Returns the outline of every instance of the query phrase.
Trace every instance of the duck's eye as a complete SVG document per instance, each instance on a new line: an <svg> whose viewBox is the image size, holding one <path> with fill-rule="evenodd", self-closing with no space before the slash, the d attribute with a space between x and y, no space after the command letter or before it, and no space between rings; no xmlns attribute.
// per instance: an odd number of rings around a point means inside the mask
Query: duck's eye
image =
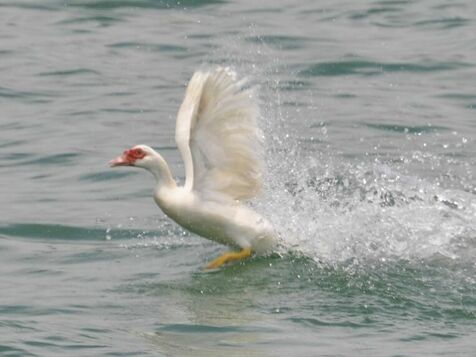
<svg viewBox="0 0 476 357"><path fill-rule="evenodd" d="M146 156L146 152L143 149L139 148L135 148L137 149L132 149L130 152L130 156L137 160L137 159L141 159L145 157Z"/></svg>
<svg viewBox="0 0 476 357"><path fill-rule="evenodd" d="M144 150L143 150L139 148L135 149L134 148L133 154L135 158L142 158L146 155L145 154Z"/></svg>

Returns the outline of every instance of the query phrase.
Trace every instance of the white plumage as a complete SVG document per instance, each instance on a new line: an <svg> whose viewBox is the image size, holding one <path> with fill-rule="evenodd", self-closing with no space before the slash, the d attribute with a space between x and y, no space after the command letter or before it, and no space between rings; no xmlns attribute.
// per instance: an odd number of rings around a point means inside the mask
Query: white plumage
<svg viewBox="0 0 476 357"><path fill-rule="evenodd" d="M257 127L258 108L251 90L244 88L244 82L236 81L236 73L229 69L220 67L214 70L195 72L188 85L185 96L177 117L176 128L176 142L185 163L186 182L183 188L177 186L164 159L150 147L143 145L136 146L111 162L111 166L138 166L148 170L156 177L157 181L154 197L158 205L168 216L187 229L204 237L225 244L241 248L241 253L228 253L212 262L208 267L217 267L229 261L246 258L254 251L262 252L270 249L275 243L275 237L271 225L262 217L241 202L255 196L260 191L262 170L261 157L261 134Z"/></svg>
<svg viewBox="0 0 476 357"><path fill-rule="evenodd" d="M229 69L220 68L210 72L195 72L188 86L185 97L178 114L176 126L176 142L184 160L186 172L186 180L185 187L205 195L213 193L220 193L230 198L239 200L253 197L259 192L261 185L261 144L256 122L258 114L258 109L250 90L243 90L240 83L235 80L236 74Z"/></svg>

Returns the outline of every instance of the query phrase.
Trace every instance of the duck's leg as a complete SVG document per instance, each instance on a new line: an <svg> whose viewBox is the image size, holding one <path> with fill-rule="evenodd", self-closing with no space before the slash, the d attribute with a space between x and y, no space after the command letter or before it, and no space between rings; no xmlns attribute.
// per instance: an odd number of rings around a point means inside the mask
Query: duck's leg
<svg viewBox="0 0 476 357"><path fill-rule="evenodd" d="M241 251L237 252L229 252L225 253L219 257L214 260L205 267L208 269L212 269L217 268L229 262L241 260L248 258L252 255L252 251L251 248L243 248Z"/></svg>

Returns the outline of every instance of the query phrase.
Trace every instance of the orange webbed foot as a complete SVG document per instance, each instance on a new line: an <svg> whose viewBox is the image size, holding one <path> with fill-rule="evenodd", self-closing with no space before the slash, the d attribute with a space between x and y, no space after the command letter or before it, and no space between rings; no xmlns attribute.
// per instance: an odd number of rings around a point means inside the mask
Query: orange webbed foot
<svg viewBox="0 0 476 357"><path fill-rule="evenodd" d="M238 252L229 252L225 253L214 260L206 266L206 269L214 269L219 267L227 263L235 261L243 260L248 258L252 256L252 252L251 248L245 248Z"/></svg>

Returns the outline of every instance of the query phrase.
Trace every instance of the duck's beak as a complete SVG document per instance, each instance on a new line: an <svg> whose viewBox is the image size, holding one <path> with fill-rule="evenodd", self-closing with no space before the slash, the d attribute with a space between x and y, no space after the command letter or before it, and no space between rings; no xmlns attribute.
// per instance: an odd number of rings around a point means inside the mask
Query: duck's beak
<svg viewBox="0 0 476 357"><path fill-rule="evenodd" d="M132 164L123 156L125 155L121 155L114 159L109 162L109 166L111 167L122 166L129 166Z"/></svg>

